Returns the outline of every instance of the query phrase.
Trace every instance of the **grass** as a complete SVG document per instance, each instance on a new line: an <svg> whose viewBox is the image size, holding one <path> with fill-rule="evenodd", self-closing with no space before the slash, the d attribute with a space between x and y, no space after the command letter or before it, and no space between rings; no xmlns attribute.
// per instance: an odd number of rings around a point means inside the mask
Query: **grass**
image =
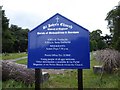
<svg viewBox="0 0 120 90"><path fill-rule="evenodd" d="M2 60L2 54L0 54L0 60Z"/></svg>
<svg viewBox="0 0 120 90"><path fill-rule="evenodd" d="M21 64L27 64L27 59L24 59L16 61L16 63Z"/></svg>
<svg viewBox="0 0 120 90"><path fill-rule="evenodd" d="M2 83L2 87L4 88L22 88L20 87L25 88L30 88L35 86L29 86L31 85L27 86L23 83L21 82L17 82L13 80L7 80L9 81L5 81L3 85ZM11 89L11 90L12 90L13 89Z"/></svg>
<svg viewBox="0 0 120 90"><path fill-rule="evenodd" d="M73 70L75 71L70 72L72 71L67 71L62 75L63 74L53 75L55 74L51 75L51 76L49 80L50 81L48 81L44 83L43 83L42 87L45 88L77 88L77 70Z"/></svg>
<svg viewBox="0 0 120 90"><path fill-rule="evenodd" d="M89 70L84 70L83 74L84 80L83 79L84 83L84 87L87 88L118 88L118 81L119 83L118 79L120 77L116 74L103 74L103 76L101 80L100 77L101 79L101 74L93 74L92 66L95 65L93 64L97 62L95 60L91 60L91 69Z"/></svg>
<svg viewBox="0 0 120 90"><path fill-rule="evenodd" d="M0 79L0 90L2 89L2 81ZM1 78L1 77L0 76L0 78Z"/></svg>
<svg viewBox="0 0 120 90"><path fill-rule="evenodd" d="M66 71L64 75L53 75L55 74L51 75L51 76L49 80L50 81L45 82L41 85L43 89L44 88L77 88L77 76L75 78L75 73L77 75L77 71L75 70L71 73L70 71ZM17 82L13 80L7 80L9 81L4 81L2 85L3 88L33 88L35 87L34 83L31 87L30 85L28 86L27 86L21 82Z"/></svg>
<svg viewBox="0 0 120 90"><path fill-rule="evenodd" d="M22 57L27 56L27 53L23 52L25 53L10 53L2 54L2 60L7 60L14 59Z"/></svg>
<svg viewBox="0 0 120 90"><path fill-rule="evenodd" d="M102 78L103 79L100 79L101 75L102 74L94 74L93 72L93 68L92 68L94 65L98 65L101 64L97 62L92 55L91 53L91 67L90 69L83 70L83 78L84 88L118 88L118 86L120 79L118 75L116 74L104 74ZM42 88L76 88L78 87L77 84L78 86L77 81L77 70L69 71L71 70L66 70L64 74L60 74L54 75L56 74L51 74L49 79L48 81L43 83L42 86ZM34 88L34 84L31 86L27 86L21 82L17 82L13 80L7 80L9 81L4 81L3 83L3 87L8 88ZM23 64L27 64L27 59L25 59L17 61L17 63Z"/></svg>

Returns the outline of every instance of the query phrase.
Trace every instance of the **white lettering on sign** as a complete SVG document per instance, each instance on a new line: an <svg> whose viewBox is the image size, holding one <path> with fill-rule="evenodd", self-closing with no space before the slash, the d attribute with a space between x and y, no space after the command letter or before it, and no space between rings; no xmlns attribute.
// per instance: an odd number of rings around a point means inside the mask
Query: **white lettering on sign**
<svg viewBox="0 0 120 90"><path fill-rule="evenodd" d="M81 32L77 31L59 31L55 32L37 32L37 35L45 35L49 34L50 35L63 34L79 34Z"/></svg>
<svg viewBox="0 0 120 90"><path fill-rule="evenodd" d="M72 29L73 27L74 26L63 23L60 23L60 26L62 26Z"/></svg>
<svg viewBox="0 0 120 90"><path fill-rule="evenodd" d="M66 30L74 28L72 27L74 26L63 23L51 23L53 24L48 24L43 26L43 29L52 30ZM58 27L60 28L57 28Z"/></svg>
<svg viewBox="0 0 120 90"><path fill-rule="evenodd" d="M72 29L74 27L72 25L64 23L59 23L60 18L56 17L55 20L56 18L56 23L48 23L48 24L43 26L43 29L52 30L65 30ZM57 28L58 27L60 28Z"/></svg>

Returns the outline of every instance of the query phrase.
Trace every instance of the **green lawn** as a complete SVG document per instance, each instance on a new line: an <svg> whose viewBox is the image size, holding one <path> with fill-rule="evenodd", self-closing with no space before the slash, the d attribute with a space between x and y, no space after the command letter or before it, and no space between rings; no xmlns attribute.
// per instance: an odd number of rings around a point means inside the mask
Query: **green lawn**
<svg viewBox="0 0 120 90"><path fill-rule="evenodd" d="M16 61L16 63L23 64L27 64L27 59L24 59Z"/></svg>
<svg viewBox="0 0 120 90"><path fill-rule="evenodd" d="M60 74L56 75L52 74L54 75L49 75L51 76L49 80L50 81L44 82L46 83L43 83L42 87L45 88L77 88L78 87L77 84L77 70L70 71L66 70L64 74Z"/></svg>
<svg viewBox="0 0 120 90"><path fill-rule="evenodd" d="M0 81L0 90L2 90L2 81ZM1 78L1 77L0 76L0 78Z"/></svg>
<svg viewBox="0 0 120 90"><path fill-rule="evenodd" d="M0 54L0 60L2 60L2 54Z"/></svg>
<svg viewBox="0 0 120 90"><path fill-rule="evenodd" d="M6 60L19 58L22 57L27 56L27 53L23 52L25 53L10 53L2 54L2 60Z"/></svg>
<svg viewBox="0 0 120 90"><path fill-rule="evenodd" d="M103 74L102 80L101 78L100 80L101 74L94 74L93 71L92 67L95 65L99 64L97 63L98 64L93 64L97 62L95 60L91 60L91 69L89 70L84 70L83 74L84 80L83 79L84 83L84 87L87 88L117 88L118 86L118 84L119 80L118 82L119 77L118 74Z"/></svg>
<svg viewBox="0 0 120 90"><path fill-rule="evenodd" d="M91 56L91 67L90 69L83 70L83 78L84 88L118 88L118 83L120 80L119 76L116 74L104 74L102 80L100 78L101 75L99 74L95 74L93 73L93 69L92 67L95 65L99 65L99 63L98 62L94 60L93 56ZM73 71L66 70L64 74L60 74L56 75L55 74L51 74L50 77L49 81L43 83L42 86L44 88L75 88L79 87L77 85L77 70L73 70ZM3 87L10 88L14 87L15 88L27 88L27 87L26 85L21 82L17 82L13 80L7 80L9 81L4 81L3 83ZM22 59L24 60L17 61L17 63L24 64L28 63L27 62L27 59ZM28 88L34 88L34 85L30 86L29 85Z"/></svg>

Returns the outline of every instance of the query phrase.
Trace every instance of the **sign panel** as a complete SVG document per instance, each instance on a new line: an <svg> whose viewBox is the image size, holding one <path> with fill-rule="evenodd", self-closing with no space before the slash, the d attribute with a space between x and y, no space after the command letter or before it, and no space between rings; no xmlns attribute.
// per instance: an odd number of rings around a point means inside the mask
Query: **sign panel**
<svg viewBox="0 0 120 90"><path fill-rule="evenodd" d="M59 14L57 14L55 15L40 25L36 27L36 28L29 32L28 37L28 68L38 68L45 69L43 68L52 69L86 69L90 68L90 64L89 47L89 31L77 24L70 20Z"/></svg>

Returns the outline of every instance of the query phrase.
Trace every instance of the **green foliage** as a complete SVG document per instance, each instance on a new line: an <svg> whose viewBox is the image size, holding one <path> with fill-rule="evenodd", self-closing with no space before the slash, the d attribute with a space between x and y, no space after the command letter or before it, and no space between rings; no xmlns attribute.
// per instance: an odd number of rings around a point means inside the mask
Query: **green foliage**
<svg viewBox="0 0 120 90"><path fill-rule="evenodd" d="M2 42L2 6L0 6L0 42ZM2 52L2 43L0 43L0 55Z"/></svg>
<svg viewBox="0 0 120 90"><path fill-rule="evenodd" d="M5 51L10 52L10 48L11 50L14 43L14 40L10 31L9 30L9 19L7 19L6 15L5 17L5 12L3 9L2 14L2 30L3 28L2 33L2 45L3 43L2 47L2 51L5 52Z"/></svg>
<svg viewBox="0 0 120 90"><path fill-rule="evenodd" d="M107 47L107 45L103 39L102 35L101 37L102 31L98 29L99 30L92 31L90 34L90 51L94 51L103 49Z"/></svg>
<svg viewBox="0 0 120 90"><path fill-rule="evenodd" d="M15 39L13 47L15 47L12 49L16 52L23 52L27 51L27 46L28 38L27 40L28 36L28 31L30 30L26 29L21 29L23 28L16 26L18 25L11 25L10 30L11 31L14 38Z"/></svg>
<svg viewBox="0 0 120 90"><path fill-rule="evenodd" d="M108 26L112 35L113 39L112 37L112 47L115 49L120 51L120 5L117 6L113 9L110 11L109 12L107 15L106 19L108 22Z"/></svg>
<svg viewBox="0 0 120 90"><path fill-rule="evenodd" d="M108 48L111 48L111 45L112 35L110 35L106 34L106 35L102 37L106 44Z"/></svg>
<svg viewBox="0 0 120 90"><path fill-rule="evenodd" d="M96 50L97 46L97 44L95 40L90 40L90 51Z"/></svg>
<svg viewBox="0 0 120 90"><path fill-rule="evenodd" d="M2 33L2 45L3 43L2 47L3 45L2 50L3 53L9 52L7 53L14 52L23 52L27 51L27 45L28 37L27 34L28 36L28 31L30 30L26 29L21 29L23 28L16 26L18 25L11 25L9 29L9 19L7 19L6 15L5 17L5 12L6 11L2 10L2 30L3 28Z"/></svg>

